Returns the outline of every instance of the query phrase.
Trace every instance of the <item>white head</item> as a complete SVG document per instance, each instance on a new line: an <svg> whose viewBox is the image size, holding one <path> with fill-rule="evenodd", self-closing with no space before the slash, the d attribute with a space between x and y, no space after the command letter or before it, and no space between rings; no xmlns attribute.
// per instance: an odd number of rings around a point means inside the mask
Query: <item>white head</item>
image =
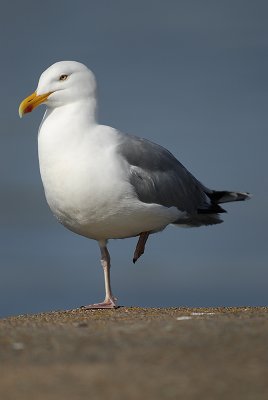
<svg viewBox="0 0 268 400"><path fill-rule="evenodd" d="M55 63L41 74L36 91L21 102L19 109L19 113L21 117L26 113L30 112L39 105L43 103L49 107L54 108L86 99L95 99L96 83L94 75L84 64L74 61L63 61Z"/></svg>

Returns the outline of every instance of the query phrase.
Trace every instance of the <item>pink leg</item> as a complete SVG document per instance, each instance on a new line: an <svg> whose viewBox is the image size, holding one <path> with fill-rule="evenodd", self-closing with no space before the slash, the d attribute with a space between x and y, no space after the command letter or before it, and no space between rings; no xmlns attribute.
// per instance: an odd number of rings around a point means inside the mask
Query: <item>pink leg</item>
<svg viewBox="0 0 268 400"><path fill-rule="evenodd" d="M150 233L148 232L142 232L140 235L136 248L134 254L133 259L133 263L135 263L138 259L144 252L145 248L145 245Z"/></svg>
<svg viewBox="0 0 268 400"><path fill-rule="evenodd" d="M103 302L85 306L81 307L84 309L112 309L117 307L116 302L117 299L112 295L111 285L110 280L110 256L107 247L107 242L106 240L104 241L100 241L99 244L101 252L101 263L104 271L105 289L105 298Z"/></svg>

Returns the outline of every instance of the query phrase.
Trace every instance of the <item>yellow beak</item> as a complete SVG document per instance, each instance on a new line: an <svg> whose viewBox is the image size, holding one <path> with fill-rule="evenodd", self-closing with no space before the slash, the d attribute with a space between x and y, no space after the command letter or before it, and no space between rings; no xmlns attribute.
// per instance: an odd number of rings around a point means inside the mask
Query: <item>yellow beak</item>
<svg viewBox="0 0 268 400"><path fill-rule="evenodd" d="M22 101L19 107L19 115L21 119L23 115L30 112L35 108L44 102L52 92L49 92L43 95L37 95L35 91L34 93L29 96Z"/></svg>

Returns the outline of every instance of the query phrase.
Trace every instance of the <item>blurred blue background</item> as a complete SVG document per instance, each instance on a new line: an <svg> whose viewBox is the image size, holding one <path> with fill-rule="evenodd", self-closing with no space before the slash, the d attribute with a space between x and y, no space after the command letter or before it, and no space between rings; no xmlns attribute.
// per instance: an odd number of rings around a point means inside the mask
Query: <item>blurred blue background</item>
<svg viewBox="0 0 268 400"><path fill-rule="evenodd" d="M75 235L59 225L51 214L46 203L39 174L37 152L37 130L44 111L42 106L20 121L17 110L20 101L35 90L40 73L55 61L76 60L84 63L95 72L98 82L99 104L99 121L124 131L148 138L168 148L203 183L212 188L248 191L255 195L250 202L226 205L228 212L223 225L193 229L168 228L165 232L150 237L145 254L134 267L131 260L137 239L111 241L109 246L112 259L112 284L120 304L146 306L203 306L268 305L267 226L268 222L267 147L268 2L259 0L191 1L160 0L36 1L25 0L1 3L0 28L1 67L0 172L0 316L72 308L102 300L104 290L97 243Z"/></svg>

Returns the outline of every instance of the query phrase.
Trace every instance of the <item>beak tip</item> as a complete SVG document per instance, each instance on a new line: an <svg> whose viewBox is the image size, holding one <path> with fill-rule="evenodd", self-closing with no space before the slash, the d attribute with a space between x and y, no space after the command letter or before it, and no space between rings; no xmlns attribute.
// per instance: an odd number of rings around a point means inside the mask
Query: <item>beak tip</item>
<svg viewBox="0 0 268 400"><path fill-rule="evenodd" d="M37 95L35 91L34 93L29 96L22 101L19 107L19 115L21 119L24 115L24 114L29 113L35 108L46 101L48 97L52 92L49 92L42 95Z"/></svg>

